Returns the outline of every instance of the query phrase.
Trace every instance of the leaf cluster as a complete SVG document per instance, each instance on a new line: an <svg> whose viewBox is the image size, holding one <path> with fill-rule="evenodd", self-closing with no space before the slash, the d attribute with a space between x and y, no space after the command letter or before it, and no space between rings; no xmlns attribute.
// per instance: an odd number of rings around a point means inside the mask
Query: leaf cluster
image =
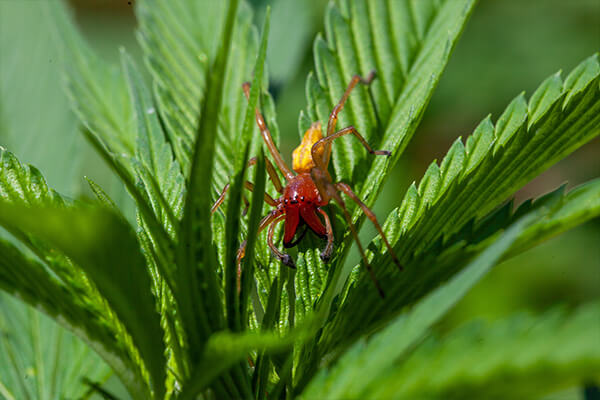
<svg viewBox="0 0 600 400"><path fill-rule="evenodd" d="M308 398L530 396L600 378L600 355L596 349L598 304L592 303L573 310L556 309L539 316L519 315L489 324L472 323L439 337L434 325L494 266L550 237L600 215L600 181L596 179L567 192L564 187L516 208L506 200L528 181L600 134L600 66L597 53L582 62L563 80L559 72L545 80L529 98L519 94L494 123L488 115L464 142L458 137L440 164L433 162L419 183L411 185L400 204L388 215L383 229L406 269L398 273L378 236L370 243L368 255L387 296L380 299L361 262L349 273L344 268L352 237L336 217L336 249L330 265L318 258L320 242L310 236L297 248L297 272L282 266L270 253L257 225L266 212L262 194L276 192L265 176L266 159L254 120L254 107L261 107L276 141L279 137L265 64L270 20L268 9L260 40L249 4L239 0L216 2L145 0L136 5L144 69L122 48L120 65L107 64L84 42L62 2L44 4L64 49L65 88L84 135L118 177L136 205L136 220L131 222L100 185L88 179L95 201L69 199L50 188L37 168L23 164L9 151L0 147L0 224L11 236L0 240L0 288L36 307L84 340L118 376L132 398ZM392 151L392 157L373 158L349 136L334 143L331 172L335 180L350 183L368 206L373 205L391 169L407 147L476 2L469 0L403 2L338 0L327 7L324 31L314 41L315 68L306 81L307 107L299 116L300 135L313 121L325 122L352 75L378 71L373 85L357 87L340 117L339 126L355 126L373 147ZM0 312L1 345L15 375L24 364L10 352L11 334ZM211 205L226 184L229 192L219 211L211 216ZM105 370L88 366L93 388ZM247 246L240 270L237 264L237 251L242 242ZM252 78L249 99L245 99L240 85ZM252 180L255 192L246 200L245 181ZM359 226L364 218L359 209L352 209L354 222ZM14 398L0 378L0 395ZM426 365L436 365L436 374L425 374ZM257 156L252 170L247 164L250 156ZM475 372L469 367L485 360Z"/></svg>

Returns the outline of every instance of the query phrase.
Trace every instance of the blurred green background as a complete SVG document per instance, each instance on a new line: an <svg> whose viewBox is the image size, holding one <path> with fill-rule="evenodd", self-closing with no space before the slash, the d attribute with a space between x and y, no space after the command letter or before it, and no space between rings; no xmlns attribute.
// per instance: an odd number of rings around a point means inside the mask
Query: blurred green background
<svg viewBox="0 0 600 400"><path fill-rule="evenodd" d="M440 160L457 136L466 137L482 119L491 113L494 121L512 98L524 90L529 96L543 79L558 70L569 71L582 60L600 49L600 0L481 0L463 34L413 141L392 173L375 208L381 221L400 202L408 185L421 177L432 160ZM82 176L88 175L103 186L120 203L131 209L131 203L118 183L78 133L76 120L61 89L60 48L51 40L52 23L39 5L45 0L1 0L0 5L0 144L17 154L20 160L36 165L58 191L73 197L89 195ZM600 220L596 219L500 265L481 282L439 326L444 329L476 316L493 319L520 309L541 311L554 304L574 305L600 296ZM267 4L272 6L271 31L268 56L271 90L277 103L278 119L282 136L281 150L288 158L298 141L297 121L299 110L305 106L304 80L312 65L312 39L321 30L327 0L251 0L259 27ZM139 57L140 51L135 38L134 0L71 0L70 4L83 35L103 57L118 62L118 45ZM568 181L571 187L600 175L600 139L596 139L544 173L516 194L517 202L545 193ZM374 236L374 230L366 224L361 233L364 241Z"/></svg>

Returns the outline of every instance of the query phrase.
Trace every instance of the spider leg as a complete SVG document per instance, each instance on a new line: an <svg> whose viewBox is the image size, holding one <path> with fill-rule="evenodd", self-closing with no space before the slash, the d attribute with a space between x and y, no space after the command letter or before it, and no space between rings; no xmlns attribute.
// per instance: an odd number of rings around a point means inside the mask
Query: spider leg
<svg viewBox="0 0 600 400"><path fill-rule="evenodd" d="M291 268L296 269L295 263L291 257L287 254L282 252L274 245L273 240L274 230L275 226L285 218L285 213L275 218L272 222L269 227L267 239L267 243L272 252L280 259L282 263Z"/></svg>
<svg viewBox="0 0 600 400"><path fill-rule="evenodd" d="M364 78L357 74L353 76L347 88L342 97L338 103L333 109L330 115L327 128L327 136L331 135L335 131L335 127L337 122L339 112L343 109L345 103L349 97L351 92L358 83L360 82L366 85L371 83L375 77L375 70L373 70Z"/></svg>
<svg viewBox="0 0 600 400"><path fill-rule="evenodd" d="M274 221L279 213L279 209L275 209L261 219L257 233L257 236L261 232ZM241 275L241 261L245 255L245 251L247 243L247 240L244 240L238 249L236 258L238 270L238 275L242 276Z"/></svg>
<svg viewBox="0 0 600 400"><path fill-rule="evenodd" d="M329 216L325 211L320 208L319 207L318 211L323 217L325 221L326 230L327 238L327 244L325 248L320 255L321 259L325 262L329 261L331 257L333 249L333 241L334 239L333 232Z"/></svg>
<svg viewBox="0 0 600 400"><path fill-rule="evenodd" d="M373 70L364 78L359 75L354 75L348 85L344 93L336 106L332 110L330 114L327 126L326 137L334 134L337 125L338 115L342 110L352 91L356 85L360 82L366 85L370 84L375 77L375 70ZM323 161L316 165L325 169L329 163L331 152L331 142L324 142L323 145L327 145L323 149L320 157ZM313 153L313 158L317 164L317 162L314 156L314 151Z"/></svg>
<svg viewBox="0 0 600 400"><path fill-rule="evenodd" d="M229 183L227 183L222 190L218 198L215 202L211 208L211 215L214 214L221 204L224 202L226 194L229 188Z"/></svg>
<svg viewBox="0 0 600 400"><path fill-rule="evenodd" d="M278 202L272 198L269 194L265 192L264 195L264 201L271 206L276 207L278 204ZM254 184L248 181L247 180L244 184L245 188L249 190L250 191L254 191Z"/></svg>
<svg viewBox="0 0 600 400"><path fill-rule="evenodd" d="M242 195L242 199L244 203L245 206L242 212L242 216L244 217L246 216L250 206L250 204L246 196L244 195Z"/></svg>
<svg viewBox="0 0 600 400"><path fill-rule="evenodd" d="M294 175L285 162L282 157L273 140L270 132L265 122L264 118L257 107L255 109L255 116L257 124L261 132L262 137L274 160L278 167L285 177L287 181L295 176ZM249 100L250 88L250 83L246 82L243 85L243 89L245 97Z"/></svg>
<svg viewBox="0 0 600 400"><path fill-rule="evenodd" d="M369 145L364 137L358 132L354 126L348 126L317 141L311 148L311 154L313 159L318 167L326 171L328 163L331 145L332 141L348 134L351 134L355 136L370 154L390 156L392 152L385 150L373 150Z"/></svg>
<svg viewBox="0 0 600 400"><path fill-rule="evenodd" d="M377 289L381 297L385 297L383 290L367 258L350 215L347 209L344 201L338 192L339 189L332 183L328 174L317 167L316 167L311 170L311 175L319 192L324 204L327 204L332 198L339 204L342 209L344 217L350 229L364 263L370 275L370 277ZM331 233L331 224L326 217L326 227L328 231L328 244L323 253L325 253L328 248L333 241L333 234ZM320 209L318 210L323 213L325 212Z"/></svg>
<svg viewBox="0 0 600 400"><path fill-rule="evenodd" d="M367 217L373 224L384 242L393 261L400 270L404 270L398 259L393 249L389 243L375 215L358 197L351 189L350 186L342 182L339 182L334 186L339 190L344 193L354 201L363 211Z"/></svg>
<svg viewBox="0 0 600 400"><path fill-rule="evenodd" d="M335 193L332 197L336 200L341 207L343 211L344 216L354 238L364 263L370 275L370 277L379 293L380 297L384 298L385 296L384 292L379 282L376 277L374 272L367 258L362 245L359 239L358 234L347 209L345 203L339 194Z"/></svg>
<svg viewBox="0 0 600 400"><path fill-rule="evenodd" d="M265 160L267 172L278 193L283 193L283 187L279 178L273 165L269 159L265 157L264 160ZM248 167L255 165L257 161L257 157L251 157L248 162Z"/></svg>
<svg viewBox="0 0 600 400"><path fill-rule="evenodd" d="M230 186L229 183L224 186L218 198L211 208L211 216L215 212L224 201L227 193ZM268 204L272 206L277 206L277 201L272 198L268 193L264 193L264 201ZM247 181L243 184L248 190L252 191L254 190L254 186L251 182ZM246 207L248 207L248 203L247 198L243 197ZM245 216L245 211L244 214Z"/></svg>

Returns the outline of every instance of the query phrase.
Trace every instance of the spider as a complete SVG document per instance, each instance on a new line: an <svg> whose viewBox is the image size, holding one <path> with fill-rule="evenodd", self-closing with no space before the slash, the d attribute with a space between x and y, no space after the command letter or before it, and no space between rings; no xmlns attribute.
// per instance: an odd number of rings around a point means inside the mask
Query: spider
<svg viewBox="0 0 600 400"><path fill-rule="evenodd" d="M272 163L265 157L267 173L275 188L282 195L276 199L265 193L263 201L275 208L260 220L258 233L268 228L267 243L273 254L289 267L295 268L295 263L291 257L277 248L273 242L275 226L285 220L283 240L283 247L288 248L295 246L304 236L306 229L297 235L298 227L307 226L318 236L327 241L320 255L324 263L329 261L333 252L334 238L330 218L323 208L333 199L338 203L342 210L366 267L381 297L384 297L384 293L365 254L345 203L340 193L343 193L358 205L367 217L374 225L384 242L395 264L402 270L401 266L373 212L361 201L348 184L341 182L334 183L328 169L331 153L332 141L345 135L353 134L370 154L390 156L391 152L384 150L373 150L353 125L336 131L338 117L355 86L359 83L369 85L375 77L375 71L371 71L366 78L354 75L337 105L333 109L329 117L325 137L322 131L320 122L315 122L305 133L301 143L292 153L293 172L287 165L273 141L271 134L259 109L255 108L255 117L263 139L275 163L285 179L285 187L282 183ZM215 212L224 200L230 185L226 184L211 210L211 214ZM237 253L238 273L241 274L240 265L245 252L246 240L241 245ZM249 83L243 83L243 91L248 100L250 87ZM253 191L253 183L246 181L245 186L247 190ZM249 159L248 166L256 164L256 157Z"/></svg>

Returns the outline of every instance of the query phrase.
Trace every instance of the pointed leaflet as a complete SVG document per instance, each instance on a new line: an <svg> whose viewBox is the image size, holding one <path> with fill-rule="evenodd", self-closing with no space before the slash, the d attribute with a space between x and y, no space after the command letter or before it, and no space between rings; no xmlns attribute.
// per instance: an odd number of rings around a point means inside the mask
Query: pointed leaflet
<svg viewBox="0 0 600 400"><path fill-rule="evenodd" d="M132 351L129 337L110 309L87 298L80 292L72 293L71 285L67 286L48 273L47 269L39 263L27 258L9 242L0 240L0 288L5 291L18 297L32 306L37 308L56 320L67 329L75 333L101 356L118 376L134 398L143 399L148 397L149 391L145 385L139 365L139 357Z"/></svg>
<svg viewBox="0 0 600 400"><path fill-rule="evenodd" d="M69 202L47 185L45 179L35 167L21 164L17 158L10 152L0 147L0 200L14 204L30 206L50 206L63 207ZM91 303L98 303L97 307L101 307L100 296L95 289L91 287L85 278L71 261L55 248L26 230L18 224L5 224L4 228L24 244L38 257L46 263L49 268L66 286L66 290L73 295Z"/></svg>
<svg viewBox="0 0 600 400"><path fill-rule="evenodd" d="M54 245L77 263L87 274L127 329L149 372L155 396L159 398L164 394L165 366L163 336L151 291L150 276L134 233L131 229L121 218L106 210L80 207L76 208L25 208L7 204L3 201L0 205L0 223L17 225Z"/></svg>
<svg viewBox="0 0 600 400"><path fill-rule="evenodd" d="M291 347L295 341L304 340L315 331L313 326L307 324L294 330L283 336L271 331L259 332L246 332L242 333L220 332L211 336L207 344L199 367L188 385L181 394L181 399L193 399L196 394L205 389L210 382L230 366L246 358L249 353L254 350L263 351L270 354L283 351Z"/></svg>
<svg viewBox="0 0 600 400"><path fill-rule="evenodd" d="M545 240L594 218L600 216L600 179L595 179L573 189L559 199L547 217L533 224L520 236L511 249L510 255L516 255L528 249ZM520 207L516 212L519 213Z"/></svg>
<svg viewBox="0 0 600 400"><path fill-rule="evenodd" d="M426 331L437 321L483 276L494 266L519 235L532 221L536 216L530 215L516 223L462 271L453 277L450 281L433 291L411 309L399 315L385 328L367 341L361 340L354 344L337 362L332 368L320 372L303 393L302 398L363 398L362 392L421 339ZM395 343L393 347L388 346L391 342Z"/></svg>
<svg viewBox="0 0 600 400"><path fill-rule="evenodd" d="M175 219L181 216L184 191L184 181L178 163L174 161L170 145L167 141L157 116L157 110L149 92L141 78L141 75L128 54L122 49L121 53L122 67L129 89L129 93L137 127L137 136L136 155L142 166L150 174L139 174L151 199L153 208L158 218L165 227L175 223ZM160 190L157 192L152 189L156 188Z"/></svg>
<svg viewBox="0 0 600 400"><path fill-rule="evenodd" d="M111 374L109 367L86 345L49 318L0 292L0 397L8 399L36 398L40 399L63 398L80 398L87 391L87 387L80 379L85 378L95 381L102 381Z"/></svg>
<svg viewBox="0 0 600 400"><path fill-rule="evenodd" d="M249 325L248 320L249 299L251 294L254 277L254 264L255 244L257 240L257 233L262 214L264 193L266 177L264 154L262 150L257 159L256 167L254 178L254 188L249 216L248 225L245 254L242 264L240 300L240 325L243 329L247 329Z"/></svg>
<svg viewBox="0 0 600 400"><path fill-rule="evenodd" d="M210 198L205 195L207 181L211 182L216 132L222 105L223 89L225 82L225 69L228 64L235 18L236 20L238 0L231 0L218 42L218 48L215 58L206 71L206 83L205 94L200 103L200 117L198 122L191 160L188 188L185 199L178 253L178 272L176 280L176 289L179 294L178 301L184 330L188 339L192 362L197 362L205 342L212 331L223 328L223 312L216 275L216 259L212 242L212 234L210 224Z"/></svg>
<svg viewBox="0 0 600 400"><path fill-rule="evenodd" d="M314 44L315 74L308 77L306 87L309 106L306 113L312 121L318 120L326 124L331 110L341 97L352 76L358 74L365 76L372 70L377 71L377 77L369 87L358 84L340 115L338 129L354 124L372 148L392 151L392 158L368 155L355 138L350 136L334 141L332 160L334 179L350 183L357 194L368 206L372 206L386 178L387 172L398 159L411 138L444 68L451 52L473 8L474 1L466 0L403 2L392 2L384 0L364 1L339 0L328 8L325 22L326 38L318 37ZM319 274L336 273L328 279L334 288L340 279L341 268L326 268L318 258L308 254L299 256L312 259L306 262L316 264ZM334 264L341 263L347 253L351 235L345 231L344 245L338 244ZM312 306L312 301L303 299L308 311ZM315 292L319 294L324 288L318 287ZM360 213L356 211L354 221L359 218Z"/></svg>
<svg viewBox="0 0 600 400"><path fill-rule="evenodd" d="M133 112L127 91L127 86L123 76L117 67L110 65L98 57L87 45L78 33L62 2L48 2L45 6L51 16L54 24L56 39L63 44L67 70L65 74L68 95L73 109L83 124L92 132L99 137L112 153L132 156L135 152L135 131L132 118Z"/></svg>
<svg viewBox="0 0 600 400"><path fill-rule="evenodd" d="M583 305L572 311L556 308L537 315L522 313L490 323L474 321L458 328L441 338L431 338L416 349L411 355L397 363L365 390L374 398L386 398L411 399L419 397L428 398L535 398L541 395L574 386L600 375L600 347L597 342L600 335L600 304L596 302ZM434 369L427 368L428 365L435 365Z"/></svg>
<svg viewBox="0 0 600 400"><path fill-rule="evenodd" d="M175 3L168 0L145 0L138 3L137 14L140 25L138 35L149 69L154 81L153 88L159 112L165 124L167 134L174 147L174 153L185 174L189 174L194 141L200 116L197 107L207 94L207 72L218 51L217 33L222 31L227 11L233 3L232 1L205 1L183 0ZM236 146L240 139L246 106L241 85L251 77L258 48L258 35L252 23L252 11L249 5L242 1L239 8L232 36L232 46L229 53L230 61L227 66L223 66L222 103L218 116L219 123L211 134L215 136L215 164L213 182L214 190L220 190L228 181L233 172ZM250 154L255 155L261 142L259 136L254 136ZM277 131L273 120L266 121L277 137Z"/></svg>
<svg viewBox="0 0 600 400"><path fill-rule="evenodd" d="M340 0L328 8L325 22L326 38L318 37L314 45L316 78L310 75L307 84L307 94L309 105L307 113L310 118L326 124L330 111L339 100L353 74L365 76L372 70L377 71L377 77L368 88L358 84L340 115L338 130L352 124L363 134L371 146L392 151L394 161L398 158L414 132L415 126L447 61L449 54L469 15L473 5L473 1L431 1L392 3L381 0L367 2ZM336 177L355 184L357 191L361 182L370 182L369 188L362 191L362 198L379 186L383 179L381 172L389 167L385 157L374 158L366 153L355 139L349 137L337 141L334 147L332 160ZM366 169L371 177L378 176L373 181L365 179L367 175L359 171ZM371 205L373 201L370 195L367 203Z"/></svg>
<svg viewBox="0 0 600 400"><path fill-rule="evenodd" d="M350 342L353 335L347 335L342 339L337 332L360 331L366 327L375 327L379 319L387 317L407 304L410 304L427 292L428 288L437 284L461 269L462 265L496 240L499 234L522 216L538 209L538 219L530 224L517 238L503 259L509 258L569 229L599 216L600 212L600 180L596 179L578 187L565 194L564 186L537 199L526 201L514 211L512 201L474 223L472 221L455 234L449 237L445 246L433 246L431 251L423 253L412 261L413 267L396 277L396 273L393 269L383 274L382 281L387 283L387 290L399 294L389 301L375 303L367 307L355 301L349 302L344 307L355 304L354 315L362 315L360 326L354 321L337 317L327 328L321 342L322 348L329 349ZM354 282L347 289L368 291L370 282ZM376 264L383 257L379 256L375 260ZM373 328L367 328L367 332Z"/></svg>
<svg viewBox="0 0 600 400"><path fill-rule="evenodd" d="M206 97L206 73L216 54L218 37L217 33L222 29L229 1L205 1L185 0L174 2L167 0L145 0L138 2L137 14L140 25L138 34L153 81L153 92L161 118L177 159L185 175L189 175L193 141L197 132L199 116L198 104ZM258 33L252 22L253 18L251 6L242 1L236 16L228 64L223 68L222 99L218 114L213 116L219 121L210 135L215 138L213 177L205 180L203 186L213 202L234 172L234 162L241 137L247 104L242 91L242 83L249 80L252 76L258 48ZM261 93L262 110L276 142L278 137L278 130L273 115L274 106L269 93ZM256 156L263 143L254 122L249 156ZM220 216L213 216L211 223L218 238L224 237L224 222ZM224 240L215 240L220 260L224 258ZM259 244L260 254L269 256L265 241L261 240ZM227 202L220 209L226 210Z"/></svg>
<svg viewBox="0 0 600 400"><path fill-rule="evenodd" d="M137 375L137 379L141 378L139 359L135 354L135 349L129 345L127 335L122 333L124 328L121 322L107 305L104 297L73 262L53 245L19 224L3 223L2 225L40 258L53 273L36 263L31 263L15 255L16 259L8 257L14 253L8 250L1 252L3 265L5 269L5 282L13 282L12 285L5 286L5 290L15 290L24 298L28 297L23 293L29 293L28 303L40 301L46 312L52 315L65 313L71 329L78 331L83 330L79 335L92 344L114 369L133 393L147 393L134 382L132 375ZM68 202L48 186L38 170L28 165L23 165L9 152L0 147L0 199L13 204L42 207L67 207ZM52 288L63 294L59 307L54 299L56 295L52 293ZM81 316L81 309L87 310L87 319ZM20 265L19 275L13 271ZM35 284L40 285L37 290L33 290ZM26 277L31 272L34 277ZM115 357L115 352L121 359ZM55 280L55 276L61 281Z"/></svg>
<svg viewBox="0 0 600 400"><path fill-rule="evenodd" d="M547 82L556 82L554 77L541 86L534 96L535 102L530 101L530 109L547 111L537 115L535 124L527 125L528 120L520 95L511 103L494 130L489 119L484 120L468 140L466 152L456 143L441 164L449 164L450 160L460 155L462 168L438 183L442 188L422 215L399 218L397 212L393 212L386 223L387 231L398 232L397 224L408 227L400 236L396 235L389 238L397 253L408 267L409 273L398 274L377 239L372 245L380 249L374 261L378 268L378 276L390 276L384 282L384 290L392 294L382 303L376 293L368 288L371 284L365 272L360 272L358 280L349 291L338 318L333 323L327 336L331 338L340 337L341 332L348 332L347 322L342 321L345 310L351 310L356 317L362 321L361 328L368 330L370 325L381 318L380 312L389 316L401 309L407 299L399 293L409 293L399 282L409 285L407 278L414 275L409 287L418 287L418 283L430 277L426 274L413 271L410 264L414 258L426 254L434 255L439 253L441 244L475 218L479 218L488 213L529 180L580 146L600 134L600 98L598 56L594 55L583 62L572 74L583 69L596 72L585 74L587 81L578 80L577 88L571 91L565 86L558 96ZM493 144L492 133L501 135L502 147ZM570 100L566 108L562 107L564 98L571 93ZM408 191L405 198L413 197L415 193ZM363 306L366 304L376 305L375 309Z"/></svg>
<svg viewBox="0 0 600 400"><path fill-rule="evenodd" d="M95 149L122 181L133 198L149 229L163 248L167 246L169 239L164 228L156 218L145 194L135 183L134 170L135 141L136 137L134 110L127 88L127 83L123 74L117 67L108 64L95 55L79 35L61 2L51 2L45 5L55 22L56 38L63 43L67 54L66 89L71 101L71 105L85 127L84 134Z"/></svg>
<svg viewBox="0 0 600 400"><path fill-rule="evenodd" d="M521 95L511 104L507 112L515 113L510 117L522 123L505 126L506 113L501 117L502 128L496 130L495 134L500 134L503 140L503 147L494 147L493 152L489 151L489 139L477 146L483 159L479 161L479 166L470 173L468 165L458 178L446 183L449 187L444 196L440 196L435 206L422 218L409 236L410 243L404 242L404 247L413 250L420 250L423 243L431 243L434 235L447 234L457 230L470 218L487 213L526 182L539 173L600 133L600 118L595 111L600 110L600 91L598 87L598 77L600 73L599 68L595 76L591 76L583 87L579 88L569 105L569 110L561 109L558 97L553 96L553 107L544 106L548 113L537 116L538 122L527 130L523 125L526 119L523 113ZM489 135L491 124L486 123L490 127L483 131L479 129L474 132L472 141L480 141L480 137ZM585 60L583 64L599 66L597 55ZM573 94L565 87L559 97L563 98L568 94ZM549 92L542 86L536 93ZM448 220L448 214L452 219Z"/></svg>
<svg viewBox="0 0 600 400"><path fill-rule="evenodd" d="M251 134L254 126L254 111L257 105L259 94L262 89L262 81L268 40L270 16L270 10L268 7L263 28L261 44L256 61L253 79L240 143L238 143L238 148L243 151L236 153L235 168L236 174L232 176L229 192L229 203L227 207L225 269L225 279L226 309L229 328L235 331L242 330L242 326L246 327L246 321L241 320L241 315L246 313L240 311L241 271L238 271L237 252L239 247L238 238L240 225L242 193L246 179L246 166L248 158L249 145L252 138ZM259 209L255 211L254 220L249 222L256 224L250 229L256 234L260 216L258 213L262 207L262 199L259 199ZM264 192L264 183L253 192L253 201L256 201L256 197L262 197ZM254 246L255 238L248 237L245 243ZM256 165L256 168L264 168L264 164ZM245 296L250 286L247 282ZM253 258L253 248L251 254Z"/></svg>

